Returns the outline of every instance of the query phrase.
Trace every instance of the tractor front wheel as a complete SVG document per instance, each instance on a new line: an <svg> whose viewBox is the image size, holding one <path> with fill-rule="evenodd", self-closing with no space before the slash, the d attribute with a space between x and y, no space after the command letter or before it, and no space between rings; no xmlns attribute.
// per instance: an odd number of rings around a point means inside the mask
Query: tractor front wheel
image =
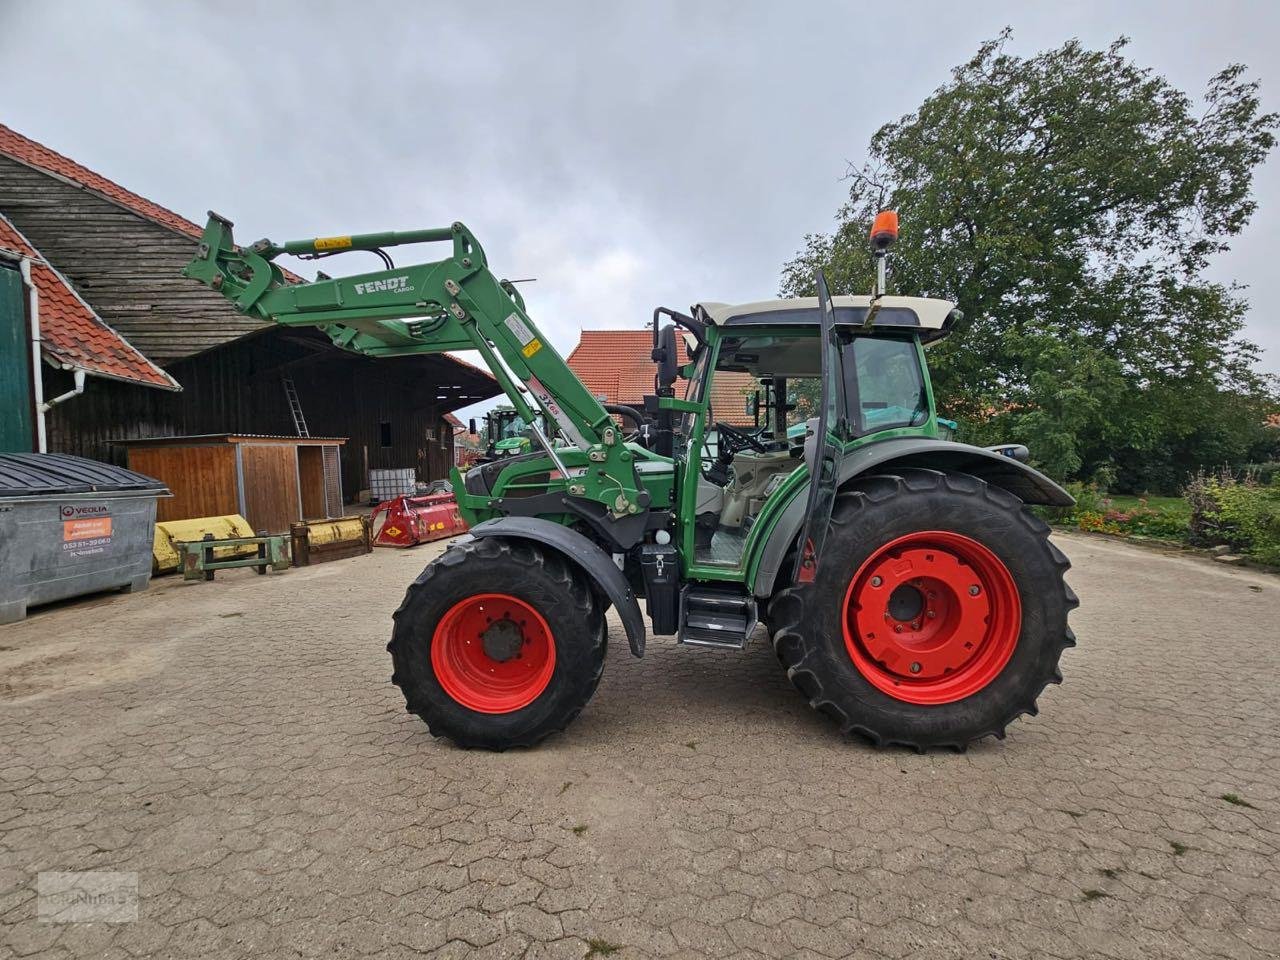
<svg viewBox="0 0 1280 960"><path fill-rule="evenodd" d="M498 750L532 745L567 726L591 698L602 674L607 636L602 607L579 570L557 554L526 541L487 538L453 546L427 567L409 588L398 612L389 648L394 666L393 682L401 688L409 710L422 718L435 736L445 736L461 746Z"/></svg>
<svg viewBox="0 0 1280 960"><path fill-rule="evenodd" d="M906 469L895 475L864 478L838 496L815 581L779 592L768 608L775 650L793 682L815 708L834 717L846 733L857 733L879 744L899 744L920 750L943 745L957 749L988 735L1003 737L1006 726L1023 713L1036 713L1036 699L1047 684L1062 681L1057 665L1062 651L1075 643L1066 619L1077 600L1062 578L1070 563L1048 540L1049 528L1012 495L969 475Z"/></svg>

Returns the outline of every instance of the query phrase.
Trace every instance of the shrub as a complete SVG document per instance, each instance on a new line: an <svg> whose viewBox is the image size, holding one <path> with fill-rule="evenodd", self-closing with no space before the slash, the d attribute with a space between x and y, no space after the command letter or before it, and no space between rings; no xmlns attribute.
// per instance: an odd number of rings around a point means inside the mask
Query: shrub
<svg viewBox="0 0 1280 960"><path fill-rule="evenodd" d="M1175 510L1151 508L1146 499L1140 499L1137 504L1124 509L1116 507L1111 499L1092 484L1069 483L1066 488L1076 500L1075 507L1046 510L1043 514L1052 522L1074 525L1083 531L1142 536L1166 540L1186 540L1188 535L1187 515Z"/></svg>
<svg viewBox="0 0 1280 960"><path fill-rule="evenodd" d="M1225 544L1264 563L1280 564L1280 484L1260 485L1250 474L1241 479L1226 470L1213 474L1198 474L1187 487L1186 496L1192 508L1191 531L1193 542L1203 545Z"/></svg>

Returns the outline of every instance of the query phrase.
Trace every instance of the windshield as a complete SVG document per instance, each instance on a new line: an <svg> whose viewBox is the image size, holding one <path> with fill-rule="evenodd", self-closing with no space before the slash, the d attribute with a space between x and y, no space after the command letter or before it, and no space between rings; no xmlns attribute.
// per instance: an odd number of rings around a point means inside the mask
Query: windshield
<svg viewBox="0 0 1280 960"><path fill-rule="evenodd" d="M693 402L701 401L712 350L705 348L700 350L696 359L693 374L686 382L685 400ZM687 439L693 431L694 414L686 413L677 420L674 426L675 433Z"/></svg>
<svg viewBox="0 0 1280 960"><path fill-rule="evenodd" d="M518 438L522 437L527 429L527 425L523 419L517 416L507 418L500 426L498 433L498 439L505 439Z"/></svg>

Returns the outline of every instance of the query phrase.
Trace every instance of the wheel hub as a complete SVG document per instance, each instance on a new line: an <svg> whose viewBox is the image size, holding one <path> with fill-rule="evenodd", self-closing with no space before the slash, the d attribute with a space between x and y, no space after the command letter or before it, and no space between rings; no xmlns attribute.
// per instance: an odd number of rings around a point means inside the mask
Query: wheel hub
<svg viewBox="0 0 1280 960"><path fill-rule="evenodd" d="M493 623L481 633L482 646L485 654L495 662L506 662L518 656L524 643L524 637L519 625L507 616Z"/></svg>
<svg viewBox="0 0 1280 960"><path fill-rule="evenodd" d="M865 677L879 689L899 699L917 703L949 703L978 692L997 677L1015 649L1021 625L1020 601L1011 573L991 551L973 539L949 532L930 531L899 538L876 551L853 576L845 598L844 637L848 654Z"/></svg>

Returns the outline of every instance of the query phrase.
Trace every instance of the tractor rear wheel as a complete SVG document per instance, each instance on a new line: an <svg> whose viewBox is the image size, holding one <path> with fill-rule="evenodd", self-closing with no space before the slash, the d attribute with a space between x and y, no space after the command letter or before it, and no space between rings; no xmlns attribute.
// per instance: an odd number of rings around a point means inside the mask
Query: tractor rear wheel
<svg viewBox="0 0 1280 960"><path fill-rule="evenodd" d="M433 735L447 737L460 746L497 750L532 745L567 726L591 698L602 675L607 637L602 606L580 571L560 556L528 541L487 538L452 546L411 584L395 617L392 641L387 645L394 664L393 682L401 688L409 711L423 718Z"/></svg>
<svg viewBox="0 0 1280 960"><path fill-rule="evenodd" d="M942 746L960 749L990 734L1003 739L1006 726L1023 713L1035 715L1037 698L1048 683L1061 683L1058 663L1062 650L1075 644L1066 617L1079 602L1062 578L1070 562L1048 539L1049 528L1017 498L970 475L915 469L861 479L838 496L815 581L780 591L768 606L774 648L794 684L815 708L835 718L846 734L859 734L880 745L899 744L919 750Z"/></svg>

